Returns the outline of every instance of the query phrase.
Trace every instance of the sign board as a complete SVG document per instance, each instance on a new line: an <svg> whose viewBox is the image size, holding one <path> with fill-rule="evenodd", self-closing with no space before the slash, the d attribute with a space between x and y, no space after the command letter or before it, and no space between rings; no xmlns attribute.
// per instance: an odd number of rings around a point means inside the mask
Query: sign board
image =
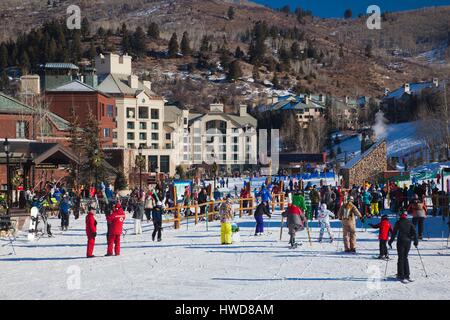
<svg viewBox="0 0 450 320"><path fill-rule="evenodd" d="M35 166L35 169L47 170L54 169L58 169L58 165L56 164L39 164Z"/></svg>
<svg viewBox="0 0 450 320"><path fill-rule="evenodd" d="M182 201L186 186L190 186L189 187L192 193L192 183L193 182L185 180L187 181L178 180L180 181L174 181L174 185L176 189L176 193L177 201Z"/></svg>

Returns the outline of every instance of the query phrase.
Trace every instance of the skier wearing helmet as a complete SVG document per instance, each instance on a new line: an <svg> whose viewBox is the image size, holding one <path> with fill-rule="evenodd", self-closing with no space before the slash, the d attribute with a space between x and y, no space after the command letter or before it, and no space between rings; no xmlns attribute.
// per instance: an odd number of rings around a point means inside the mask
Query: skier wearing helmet
<svg viewBox="0 0 450 320"><path fill-rule="evenodd" d="M345 253L356 253L356 216L364 223L364 218L360 212L353 203L354 199L351 195L346 202L339 210L338 214L338 218L342 221L343 233L343 237L345 249Z"/></svg>
<svg viewBox="0 0 450 320"><path fill-rule="evenodd" d="M158 242L162 241L162 235L161 237L162 227L162 218L164 209L163 208L163 203L159 200L156 205L152 210L152 218L154 229L152 235L152 241L155 241L155 237L157 236L157 240Z"/></svg>
<svg viewBox="0 0 450 320"><path fill-rule="evenodd" d="M110 225L108 237L108 247L106 256L113 256L113 246L114 248L114 252L116 256L120 255L120 238L122 234L123 228L123 224L126 217L124 212L119 202L114 206L112 213L106 217L107 221Z"/></svg>
<svg viewBox="0 0 450 320"><path fill-rule="evenodd" d="M335 216L331 211L327 209L327 205L323 202L319 211L318 216L318 220L320 227L319 243L320 242L322 242L323 236L326 228L328 234L330 238L330 240L331 244L334 240L334 237L330 227L330 217L335 217Z"/></svg>

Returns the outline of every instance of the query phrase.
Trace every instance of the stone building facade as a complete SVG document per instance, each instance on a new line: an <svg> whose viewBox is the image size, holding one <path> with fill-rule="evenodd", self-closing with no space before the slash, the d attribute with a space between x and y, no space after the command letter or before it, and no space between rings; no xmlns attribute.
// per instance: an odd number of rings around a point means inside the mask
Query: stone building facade
<svg viewBox="0 0 450 320"><path fill-rule="evenodd" d="M361 186L367 181L373 183L377 182L379 177L388 169L387 158L387 144L385 140L383 140L376 143L360 156L349 161L342 169L341 173L343 177L343 183L345 188L350 188L354 185Z"/></svg>

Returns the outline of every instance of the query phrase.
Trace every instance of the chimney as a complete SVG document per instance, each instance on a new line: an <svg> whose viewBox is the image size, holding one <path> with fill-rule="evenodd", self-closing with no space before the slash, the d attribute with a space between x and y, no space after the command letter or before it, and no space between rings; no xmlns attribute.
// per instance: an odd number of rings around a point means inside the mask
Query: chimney
<svg viewBox="0 0 450 320"><path fill-rule="evenodd" d="M439 79L437 78L433 78L433 83L435 87L438 87L439 85Z"/></svg>
<svg viewBox="0 0 450 320"><path fill-rule="evenodd" d="M319 94L319 100L321 103L325 103L325 96L323 94Z"/></svg>
<svg viewBox="0 0 450 320"><path fill-rule="evenodd" d="M410 89L410 85L409 83L405 83L404 85L404 89L405 93L409 94L411 92Z"/></svg>
<svg viewBox="0 0 450 320"><path fill-rule="evenodd" d="M345 103L348 104L349 104L349 97L347 96L345 96Z"/></svg>
<svg viewBox="0 0 450 320"><path fill-rule="evenodd" d="M223 114L224 106L224 105L220 103L212 103L214 104L210 104L210 111L213 112L222 112Z"/></svg>
<svg viewBox="0 0 450 320"><path fill-rule="evenodd" d="M128 83L129 87L131 87L133 89L138 89L139 79L138 81L138 76L134 75L130 75L129 77L128 75Z"/></svg>
<svg viewBox="0 0 450 320"><path fill-rule="evenodd" d="M310 98L310 96L309 95L305 95L304 99L304 103L307 104L309 104Z"/></svg>
<svg viewBox="0 0 450 320"><path fill-rule="evenodd" d="M242 116L246 116L248 115L247 112L247 105L242 104L242 105L239 106L239 116L244 117Z"/></svg>
<svg viewBox="0 0 450 320"><path fill-rule="evenodd" d="M387 96L390 92L389 88L385 88L384 91L384 95Z"/></svg>
<svg viewBox="0 0 450 320"><path fill-rule="evenodd" d="M151 81L143 81L143 83L144 87L150 90L151 90L151 83L152 85Z"/></svg>

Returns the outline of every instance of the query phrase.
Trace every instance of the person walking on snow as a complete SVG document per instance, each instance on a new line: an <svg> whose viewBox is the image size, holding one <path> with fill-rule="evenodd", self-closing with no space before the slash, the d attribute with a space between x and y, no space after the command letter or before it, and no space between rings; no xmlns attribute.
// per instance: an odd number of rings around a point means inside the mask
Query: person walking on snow
<svg viewBox="0 0 450 320"><path fill-rule="evenodd" d="M271 215L267 207L265 202L261 202L257 207L254 214L254 217L256 221L256 225L255 236L259 236L263 234L264 230L264 215L267 215L271 219Z"/></svg>
<svg viewBox="0 0 450 320"><path fill-rule="evenodd" d="M140 196L135 207L132 218L134 219L134 231L136 235L141 234L142 234L142 222L144 214L144 207L145 195L142 196L142 198L140 194Z"/></svg>
<svg viewBox="0 0 450 320"><path fill-rule="evenodd" d="M93 252L95 244L95 240L97 233L97 222L95 216L95 209L93 205L89 204L88 210L89 210L85 220L86 228L86 234L88 239L87 244L87 258L91 258L94 257Z"/></svg>
<svg viewBox="0 0 450 320"><path fill-rule="evenodd" d="M411 246L412 241L417 249L418 244L418 240L416 230L413 224L409 221L407 217L407 212L401 214L400 218L395 224L389 244L391 249L393 241L397 238L397 251L398 255L397 270L397 279L404 283L411 282L409 265L408 256Z"/></svg>
<svg viewBox="0 0 450 320"><path fill-rule="evenodd" d="M295 205L299 203L294 202L294 203L288 205L288 209L284 212L282 214L283 217L287 218L288 233L290 236L289 244L291 245L290 249L295 249L298 245L295 240L296 232L304 230L307 220L305 215L299 206Z"/></svg>
<svg viewBox="0 0 450 320"><path fill-rule="evenodd" d="M334 218L336 216L329 209L328 211L326 204L322 204L318 214L318 220L320 228L319 241L320 242L322 242L323 236L326 228L328 234L330 238L330 239L331 244L334 240L334 236L331 230L330 225L330 217Z"/></svg>
<svg viewBox="0 0 450 320"><path fill-rule="evenodd" d="M260 197L262 202L265 202L267 208L270 214L270 208L269 203L272 199L272 197L269 190L268 189L265 185L263 185L261 190L259 194Z"/></svg>
<svg viewBox="0 0 450 320"><path fill-rule="evenodd" d="M418 195L414 194L411 202L407 209L407 212L412 214L413 219L412 220L414 227L418 227L418 236L419 240L422 240L423 238L424 221L427 215L427 207L425 203L420 200Z"/></svg>
<svg viewBox="0 0 450 320"><path fill-rule="evenodd" d="M123 230L123 224L126 217L124 212L119 202L115 206L112 213L107 217L107 221L110 225L108 236L108 245L107 252L106 256L113 256L113 246L114 248L114 252L116 256L120 256L120 238L122 234Z"/></svg>
<svg viewBox="0 0 450 320"><path fill-rule="evenodd" d="M221 204L219 208L219 212L221 224L221 244L224 245L232 244L232 228L231 223L234 217L234 213L232 205L232 203L230 195L227 195L225 201Z"/></svg>
<svg viewBox="0 0 450 320"><path fill-rule="evenodd" d="M372 195L367 190L363 189L362 197L363 211L363 215L367 218L369 215L371 211L371 209Z"/></svg>
<svg viewBox="0 0 450 320"><path fill-rule="evenodd" d="M375 224L369 224L370 227L374 228L379 229L379 245L380 255L379 253L378 259L385 259L385 260L389 259L389 257L387 245L387 241L389 240L389 236L393 231L392 226L390 223L387 215L383 215L381 219L380 223L373 225Z"/></svg>
<svg viewBox="0 0 450 320"><path fill-rule="evenodd" d="M67 195L64 195L62 200L60 204L60 208L61 226L61 230L63 231L67 231L68 229L69 224L70 212L71 204L69 199Z"/></svg>
<svg viewBox="0 0 450 320"><path fill-rule="evenodd" d="M152 241L155 241L155 237L157 236L157 240L158 242L162 241L162 218L164 211L163 207L163 203L159 201L153 209L152 212L152 218L154 229L152 235Z"/></svg>
<svg viewBox="0 0 450 320"><path fill-rule="evenodd" d="M356 253L356 216L364 223L365 220L363 216L356 207L353 203L354 199L350 196L348 199L348 202L341 207L338 213L338 217L342 223L344 244L346 253Z"/></svg>

